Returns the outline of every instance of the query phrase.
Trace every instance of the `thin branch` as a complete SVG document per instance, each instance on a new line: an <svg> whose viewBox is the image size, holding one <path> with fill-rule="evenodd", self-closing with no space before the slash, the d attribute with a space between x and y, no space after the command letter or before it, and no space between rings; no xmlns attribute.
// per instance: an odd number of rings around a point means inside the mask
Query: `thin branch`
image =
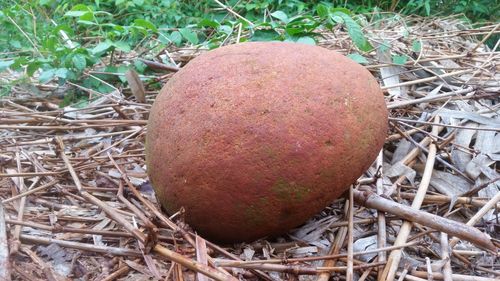
<svg viewBox="0 0 500 281"><path fill-rule="evenodd" d="M230 8L226 5L225 5L219 1L218 0L214 0L214 2L215 2L224 9L226 10L233 15L238 18L244 21L250 25L250 26L254 26L254 24L250 21L237 13Z"/></svg>
<svg viewBox="0 0 500 281"><path fill-rule="evenodd" d="M354 198L357 203L366 207L389 213L409 221L430 227L438 231L445 232L451 236L455 236L470 242L486 250L495 252L497 248L495 246L488 235L471 226L435 215L423 211L417 210L384 198L369 190L361 191L354 191Z"/></svg>

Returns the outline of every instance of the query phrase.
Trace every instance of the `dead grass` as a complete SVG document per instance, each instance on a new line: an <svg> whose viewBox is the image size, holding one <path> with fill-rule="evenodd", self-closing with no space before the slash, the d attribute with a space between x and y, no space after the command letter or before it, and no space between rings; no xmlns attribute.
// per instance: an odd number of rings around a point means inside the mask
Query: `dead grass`
<svg viewBox="0 0 500 281"><path fill-rule="evenodd" d="M380 81L390 113L390 134L378 159L357 182L348 198L338 199L304 225L276 239L238 245L215 245L196 235L180 220L182 212L171 219L161 213L146 174L143 148L148 112L157 92L144 92L141 98L141 87L132 87L135 96L125 96L131 89L118 89L110 94L101 95L77 85L70 85L90 92L95 99L85 108L58 108L57 85L35 85L37 90L46 94L43 98L21 87L14 87L11 96L0 101L0 280L146 280L209 280L206 276L216 280L326 280L330 278L368 280L493 280L500 276L498 253L498 221L500 177L498 162L500 158L499 70L500 54L485 48L479 36L493 34L495 26L473 28L453 17L437 19L391 17L369 23L366 32L374 45L391 44L365 56L369 62L366 66ZM345 30L322 31L321 46L347 54L355 51ZM186 48L167 50L170 59L183 65L202 51ZM393 65L390 54L408 55L405 65ZM412 51L413 42L420 42L421 51ZM435 221L431 214L454 221ZM158 78L165 82L172 75L168 73Z"/></svg>

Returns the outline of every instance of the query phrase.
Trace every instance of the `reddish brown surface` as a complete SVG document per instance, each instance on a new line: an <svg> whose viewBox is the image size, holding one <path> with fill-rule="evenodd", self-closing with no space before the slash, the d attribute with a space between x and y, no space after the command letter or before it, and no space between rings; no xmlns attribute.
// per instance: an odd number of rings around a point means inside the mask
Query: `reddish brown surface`
<svg viewBox="0 0 500 281"><path fill-rule="evenodd" d="M172 213L184 206L187 221L195 230L213 240L226 242L245 241L279 234L302 223L342 194L371 164L383 144L387 128L387 112L382 93L376 80L361 66L336 52L313 46L299 44L270 42L238 44L214 50L195 58L169 81L156 99L150 115L146 145L148 173L160 201L167 211Z"/></svg>

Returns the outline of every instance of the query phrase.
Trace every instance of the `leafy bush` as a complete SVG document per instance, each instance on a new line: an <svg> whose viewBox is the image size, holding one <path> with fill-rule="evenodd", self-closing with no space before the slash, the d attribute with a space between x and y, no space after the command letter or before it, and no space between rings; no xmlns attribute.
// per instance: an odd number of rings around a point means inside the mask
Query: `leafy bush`
<svg viewBox="0 0 500 281"><path fill-rule="evenodd" d="M263 0L245 4L237 4L233 9L242 9L245 17L250 20L227 17L227 12L211 1L159 1L155 0L113 1L83 1L74 6L72 1L41 0L37 2L14 3L9 1L0 14L0 23L2 27L0 50L8 55L0 62L0 70L10 67L15 70L26 69L26 73L31 76L40 69L39 79L42 84L56 78L61 84L68 80L74 81L79 79L87 68L93 66L110 53L119 52L127 53L134 49L147 49L162 48L170 44L180 46L184 44L201 44L211 48L219 47L238 28L243 29L248 35L239 41L244 41L248 39L255 41L272 40L295 41L312 44L316 43L314 29L323 24L329 27L338 24L345 25L358 48L363 51L369 51L371 46L362 34L360 26L352 16L349 10L321 4L317 5L316 13L310 10L313 4L300 1L277 1ZM103 84L92 78L83 81L85 85L94 88ZM141 71L144 67L136 64L137 69ZM126 71L126 69L113 69L117 71Z"/></svg>
<svg viewBox="0 0 500 281"><path fill-rule="evenodd" d="M40 82L44 83L56 79L61 85L68 80L81 83L85 87L103 92L113 90L106 83L117 76L90 74L86 71L97 64L104 65L103 71L123 73L131 66L141 73L147 68L142 62L136 62L126 67L122 64L115 65L114 54L136 52L153 53L170 45L181 46L187 44L215 48L225 43L236 31L244 34L239 41L251 40L255 41L276 40L291 41L314 44L319 35L314 32L320 25L330 29L337 25L344 25L358 50L366 53L373 48L363 34L359 19L362 13L378 10L395 10L408 14L432 15L439 14L462 13L474 21L484 21L497 19L500 9L488 0L457 0L453 1L421 0L400 1L392 0L323 1L275 0L239 1L233 0L223 2L245 18L233 17L215 1L134 0L130 1L122 0L107 1L91 0L78 1L68 0L54 0L20 1L0 0L0 54L0 71L7 69L22 71L31 76L37 73ZM124 82L123 75L118 78Z"/></svg>

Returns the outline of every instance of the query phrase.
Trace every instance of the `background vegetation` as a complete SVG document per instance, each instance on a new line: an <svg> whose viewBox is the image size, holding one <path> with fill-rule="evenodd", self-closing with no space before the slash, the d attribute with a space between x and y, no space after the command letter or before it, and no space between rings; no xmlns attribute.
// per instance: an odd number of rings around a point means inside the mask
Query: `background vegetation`
<svg viewBox="0 0 500 281"><path fill-rule="evenodd" d="M314 32L319 27L330 29L338 26L346 29L360 53L371 51L372 47L361 30L369 17L395 17L398 13L406 15L441 16L461 14L465 21L478 25L498 21L500 10L499 1L483 0L458 0L362 1L300 1L296 0L220 1L126 0L105 1L100 0L88 1L54 0L20 1L0 0L0 68L0 72L8 69L23 73L14 81L0 86L0 96L8 93L11 86L33 76L41 83L56 81L61 85L71 81L103 93L111 91L108 83L125 82L124 75L105 75L89 76L84 73L89 69L99 65L101 72L124 73L131 67L140 73L147 74L149 68L136 57L153 57L167 47L191 45L199 47L215 48L223 44L238 32L240 41L284 40L315 44L320 35ZM492 45L499 37L495 36L490 39ZM226 6L239 15L229 12ZM118 61L116 54L122 55Z"/></svg>

